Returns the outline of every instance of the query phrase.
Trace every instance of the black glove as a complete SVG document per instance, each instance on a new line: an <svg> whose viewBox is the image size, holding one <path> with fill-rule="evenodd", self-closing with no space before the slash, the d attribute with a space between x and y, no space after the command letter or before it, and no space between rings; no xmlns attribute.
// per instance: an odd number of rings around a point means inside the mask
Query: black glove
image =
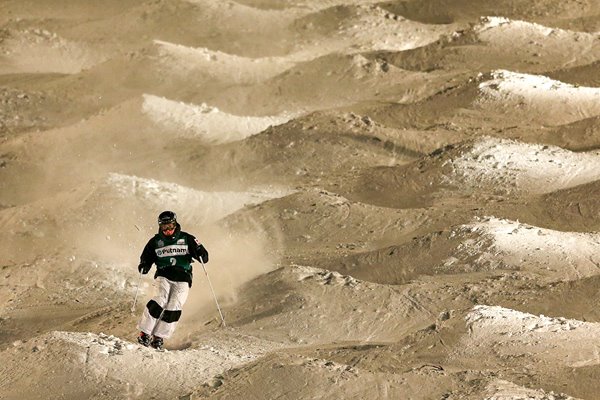
<svg viewBox="0 0 600 400"><path fill-rule="evenodd" d="M203 263L207 263L209 259L209 256L207 251L205 248L202 244L199 244L196 250L198 256Z"/></svg>
<svg viewBox="0 0 600 400"><path fill-rule="evenodd" d="M151 268L151 265L140 263L138 266L138 271L142 273L143 274L147 274Z"/></svg>

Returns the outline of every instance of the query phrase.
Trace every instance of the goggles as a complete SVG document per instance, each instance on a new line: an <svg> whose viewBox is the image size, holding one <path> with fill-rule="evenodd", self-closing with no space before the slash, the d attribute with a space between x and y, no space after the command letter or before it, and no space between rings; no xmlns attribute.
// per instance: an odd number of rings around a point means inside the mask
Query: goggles
<svg viewBox="0 0 600 400"><path fill-rule="evenodd" d="M161 231L163 232L172 234L174 231L176 227L177 226L173 223L169 223L165 224L160 224L159 226Z"/></svg>

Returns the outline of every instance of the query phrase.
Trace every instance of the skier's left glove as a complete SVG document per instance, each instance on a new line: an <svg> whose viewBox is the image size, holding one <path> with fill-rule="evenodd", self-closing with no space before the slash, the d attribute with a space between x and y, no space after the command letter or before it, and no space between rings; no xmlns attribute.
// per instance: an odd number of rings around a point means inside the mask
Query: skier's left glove
<svg viewBox="0 0 600 400"><path fill-rule="evenodd" d="M147 274L151 268L151 265L140 263L138 266L138 271L142 273L143 274Z"/></svg>
<svg viewBox="0 0 600 400"><path fill-rule="evenodd" d="M209 256L207 251L205 248L202 244L199 244L196 250L198 256L203 263L207 263L209 259Z"/></svg>

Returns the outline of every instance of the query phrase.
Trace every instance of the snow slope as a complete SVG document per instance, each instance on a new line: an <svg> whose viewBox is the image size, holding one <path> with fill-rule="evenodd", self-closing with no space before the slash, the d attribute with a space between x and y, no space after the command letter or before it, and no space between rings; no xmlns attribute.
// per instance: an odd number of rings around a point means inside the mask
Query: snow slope
<svg viewBox="0 0 600 400"><path fill-rule="evenodd" d="M551 125L561 125L600 115L600 88L588 87L580 87L554 80L541 75L533 75L513 72L505 70L496 70L491 73L491 78L479 84L479 97L475 104L476 108L489 110L500 109L525 119L529 119L540 124Z"/></svg>
<svg viewBox="0 0 600 400"><path fill-rule="evenodd" d="M257 358L266 352L274 349L274 344L264 341L258 341L252 344L247 340L245 346L237 348L235 335L216 343L196 349L159 352L110 335L101 334L54 331L23 344L18 342L14 347L2 352L3 363L0 368L4 378L0 384L0 389L9 398L45 399L49 393L70 398L96 397L129 398L153 397L158 398L170 398L186 394L202 384L218 384L212 379L227 370ZM16 383L29 383L21 387ZM61 365L60 370L56 370L56 365Z"/></svg>
<svg viewBox="0 0 600 400"><path fill-rule="evenodd" d="M512 355L521 354L524 350L532 359L553 363L558 363L573 368L599 365L600 361L596 351L596 338L600 329L600 324L569 319L560 317L554 318L542 315L538 316L496 306L479 305L474 307L467 317L467 324L469 335L464 342L464 352L472 352L476 353L493 347L497 349L499 357L508 357Z"/></svg>
<svg viewBox="0 0 600 400"><path fill-rule="evenodd" d="M142 110L151 120L164 129L175 132L178 136L189 137L194 137L211 144L222 144L244 139L260 132L271 126L279 125L289 120L294 116L283 114L278 116L266 117L237 116L222 112L218 108L208 106L204 104L198 106L170 100L160 97L145 94Z"/></svg>

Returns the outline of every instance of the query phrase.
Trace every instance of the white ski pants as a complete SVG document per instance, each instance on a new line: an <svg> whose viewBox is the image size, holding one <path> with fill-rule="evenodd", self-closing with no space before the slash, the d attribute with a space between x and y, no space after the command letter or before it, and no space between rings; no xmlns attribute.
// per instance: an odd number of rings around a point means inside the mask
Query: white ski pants
<svg viewBox="0 0 600 400"><path fill-rule="evenodd" d="M155 284L158 290L158 294L148 302L145 308L141 319L138 328L145 333L160 337L164 339L171 337L180 318L183 306L188 296L189 290L189 284L186 282L177 282L171 281L163 277L156 277Z"/></svg>

